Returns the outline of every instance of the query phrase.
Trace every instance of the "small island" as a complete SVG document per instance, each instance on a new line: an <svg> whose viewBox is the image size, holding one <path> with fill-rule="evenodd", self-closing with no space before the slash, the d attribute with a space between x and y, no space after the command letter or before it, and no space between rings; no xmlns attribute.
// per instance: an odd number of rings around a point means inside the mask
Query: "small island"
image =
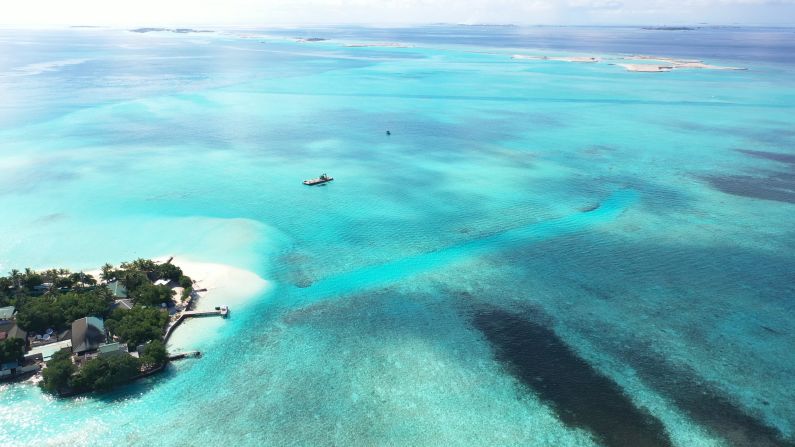
<svg viewBox="0 0 795 447"><path fill-rule="evenodd" d="M70 396L92 391L105 391L139 378L161 371L170 359L165 346L166 334L187 317L206 313L191 312L189 308L195 295L194 281L170 260L160 263L147 259L138 259L115 267L109 263L93 274L57 269L42 271L12 270L8 276L0 277L0 380L11 380L37 375L36 380L44 391L56 396Z"/></svg>
<svg viewBox="0 0 795 447"><path fill-rule="evenodd" d="M145 27L143 28L138 28L129 30L130 32L139 33L162 32L168 32L180 34L197 33L212 33L215 31L209 30L200 30L188 28L178 28L174 29L168 28Z"/></svg>
<svg viewBox="0 0 795 447"><path fill-rule="evenodd" d="M697 30L697 27L683 26L649 26L647 27L642 27L643 30L668 31L690 31Z"/></svg>

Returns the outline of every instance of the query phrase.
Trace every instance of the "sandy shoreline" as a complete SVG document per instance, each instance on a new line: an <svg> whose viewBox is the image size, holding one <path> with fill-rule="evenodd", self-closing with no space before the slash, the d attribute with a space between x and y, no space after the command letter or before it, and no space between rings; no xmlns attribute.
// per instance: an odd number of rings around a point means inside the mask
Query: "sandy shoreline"
<svg viewBox="0 0 795 447"><path fill-rule="evenodd" d="M207 290L196 293L192 310L213 310L216 306L227 305L230 309L230 315L241 309L253 298L265 292L270 286L268 282L253 272L225 264L195 261L185 256L178 255L173 257L171 263L181 268L184 274L194 280L194 290ZM174 330L168 344L169 350L177 351L195 346L196 343L221 329L224 320L220 318L204 318L189 320ZM155 262L162 263L168 261L170 256L152 258ZM99 279L100 270L92 270L85 272ZM179 300L179 294L182 288L176 288L175 300Z"/></svg>
<svg viewBox="0 0 795 447"><path fill-rule="evenodd" d="M253 272L243 269L224 264L195 261L183 256L175 256L171 262L182 269L183 273L190 277L194 280L194 290L207 290L195 293L198 295L194 299L193 310L213 310L216 306L227 305L230 309L230 314L233 318L235 312L240 310L252 299L265 292L269 286L268 282ZM216 334L221 331L227 320L220 318L201 318L188 320L179 327L175 329L168 343L169 350L176 352L181 350L194 349L204 340L211 339ZM169 257L155 258L155 261L165 262Z"/></svg>

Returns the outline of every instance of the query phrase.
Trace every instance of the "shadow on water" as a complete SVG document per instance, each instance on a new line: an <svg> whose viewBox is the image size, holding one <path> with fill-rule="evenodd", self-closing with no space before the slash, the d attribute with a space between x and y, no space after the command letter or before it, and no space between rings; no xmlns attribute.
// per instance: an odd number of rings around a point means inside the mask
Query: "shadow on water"
<svg viewBox="0 0 795 447"><path fill-rule="evenodd" d="M780 431L767 425L762 421L750 415L734 403L726 396L708 383L700 380L695 372L674 367L666 362L661 357L648 354L648 350L642 349L632 353L632 365L645 382L671 400L694 421L705 427L714 434L726 440L729 445L740 447L795 447L795 442L784 440Z"/></svg>
<svg viewBox="0 0 795 447"><path fill-rule="evenodd" d="M651 447L672 445L662 423L645 410L635 406L618 385L600 373L574 352L550 329L525 317L494 307L483 307L476 311L473 321L474 326L483 333L494 349L497 359L505 365L506 369L553 408L564 424L589 431L607 447Z"/></svg>
<svg viewBox="0 0 795 447"><path fill-rule="evenodd" d="M765 151L738 149L737 151L749 157L771 161L786 165L789 172L783 172L771 169L757 169L749 175L744 174L719 176L719 175L707 176L703 178L714 188L731 195L788 203L795 203L795 173L792 172L795 167L795 155Z"/></svg>

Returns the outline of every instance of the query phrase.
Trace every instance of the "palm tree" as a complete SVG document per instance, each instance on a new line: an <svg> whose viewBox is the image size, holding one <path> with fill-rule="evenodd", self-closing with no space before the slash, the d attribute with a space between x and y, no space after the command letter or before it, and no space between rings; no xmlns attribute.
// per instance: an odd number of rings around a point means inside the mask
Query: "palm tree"
<svg viewBox="0 0 795 447"><path fill-rule="evenodd" d="M84 284L89 286L93 286L97 284L96 280L93 276L89 274L85 274L81 272L82 282Z"/></svg>
<svg viewBox="0 0 795 447"><path fill-rule="evenodd" d="M114 266L108 263L107 263L102 266L101 271L100 277L103 281L108 282L113 278L113 275L115 270Z"/></svg>
<svg viewBox="0 0 795 447"><path fill-rule="evenodd" d="M68 279L72 286L78 288L78 289L83 287L84 276L86 276L81 272L77 273L73 273L68 276Z"/></svg>
<svg viewBox="0 0 795 447"><path fill-rule="evenodd" d="M20 271L16 269L12 269L10 273L11 278L14 283L14 287L18 289L21 285L20 280L21 282L21 275Z"/></svg>

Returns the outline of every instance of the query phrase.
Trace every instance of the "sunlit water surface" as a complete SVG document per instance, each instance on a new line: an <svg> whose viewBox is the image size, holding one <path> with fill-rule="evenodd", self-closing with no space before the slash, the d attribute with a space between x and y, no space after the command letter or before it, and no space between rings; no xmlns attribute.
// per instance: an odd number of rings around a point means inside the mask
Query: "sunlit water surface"
<svg viewBox="0 0 795 447"><path fill-rule="evenodd" d="M222 322L193 321L180 330L194 335L178 349L201 349L205 357L173 364L166 373L109 394L54 401L29 384L0 385L0 443L4 445L405 445L652 446L793 445L795 438L795 256L795 70L791 29L705 29L681 32L615 28L436 27L407 29L232 30L208 34L138 33L104 29L0 32L0 268L95 268L105 262L175 254L252 270L273 284ZM635 53L706 59L708 63L747 67L749 71L679 71L653 74L624 72L617 57ZM516 53L553 56L588 55L609 59L595 64L510 59ZM325 171L337 179L326 186L307 188L300 181ZM407 47L348 47L353 43L398 41ZM297 37L331 39L304 43Z"/></svg>

